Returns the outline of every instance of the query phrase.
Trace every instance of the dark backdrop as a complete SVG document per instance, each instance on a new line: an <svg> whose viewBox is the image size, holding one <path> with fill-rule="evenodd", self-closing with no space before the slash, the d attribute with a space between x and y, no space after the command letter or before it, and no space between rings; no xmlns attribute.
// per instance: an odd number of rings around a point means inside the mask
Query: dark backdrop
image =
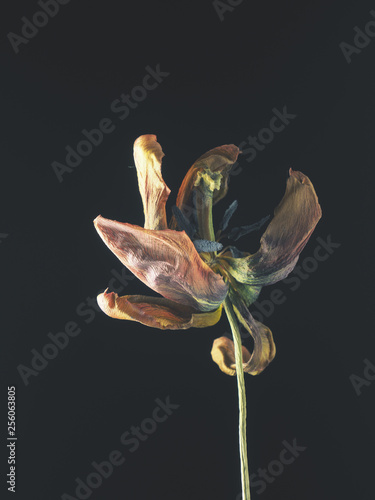
<svg viewBox="0 0 375 500"><path fill-rule="evenodd" d="M122 268L97 235L91 222L97 215L143 225L143 215L132 155L133 142L140 134L155 133L165 152L162 175L172 191L168 207L169 214L182 177L197 157L215 146L233 143L248 150L247 140L269 125L275 109L296 115L256 156L244 151L227 197L218 207L219 215L234 198L241 203L232 224L250 224L271 213L283 195L289 167L303 171L314 183L324 214L299 261L309 270L295 280L264 288L255 308L273 332L277 348L276 360L258 377L247 376L249 461L254 483L253 499L348 499L369 500L373 498L375 388L373 310L373 212L375 39L359 33L375 15L373 2L232 1L232 6L209 1L99 2L83 0L60 5L53 18L37 17L40 29L22 40L22 24L42 9L36 1L7 1L1 5L1 102L2 106L0 243L2 290L2 470L6 472L6 386L17 386L17 498L43 500L76 498L77 477L87 484L87 477L117 449L125 460L103 479L90 475L90 481L103 481L89 496L94 500L195 499L238 500L240 488L237 430L238 425L236 380L221 373L210 357L212 341L229 330L225 317L211 329L176 332L153 330L136 323L116 321L95 310L93 299ZM81 130L97 128L102 119L110 118L115 128L79 165L58 179L51 163L65 163L66 145L75 148L83 138ZM168 74L122 121L111 103L141 84L148 68L157 69ZM34 355L66 328L78 334L45 365L27 375ZM158 400L167 401L176 406L156 430L150 420ZM144 441L121 443L121 435L138 425L151 430ZM281 469L277 462L286 443L301 447L295 460ZM146 287L126 273L122 294L147 293ZM240 239L239 248L255 252L262 231ZM317 261L313 254L321 241L334 243L326 260ZM269 301L273 289L282 291L283 303L272 305ZM268 484L259 482L259 468L270 470ZM0 489L7 493L5 474Z"/></svg>

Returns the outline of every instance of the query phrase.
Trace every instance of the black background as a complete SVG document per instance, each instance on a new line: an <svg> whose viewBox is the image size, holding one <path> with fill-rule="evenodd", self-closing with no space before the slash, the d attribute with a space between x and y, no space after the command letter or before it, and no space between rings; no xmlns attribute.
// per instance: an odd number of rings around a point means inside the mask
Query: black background
<svg viewBox="0 0 375 500"><path fill-rule="evenodd" d="M314 183L324 214L300 259L313 255L317 236L342 244L293 292L284 283L263 289L259 301L268 299L272 289L281 288L288 299L264 320L274 333L278 356L261 376L247 378L249 463L252 474L280 456L284 440L307 447L259 496L253 487L252 499L373 499L375 382L362 387L358 396L349 377L353 374L363 376L365 358L375 363L373 317L373 192L375 145L375 39L347 62L338 44L354 42L354 26L365 27L374 2L251 2L246 0L220 19L211 1L99 2L71 1L15 55L7 36L10 31L21 35L22 15L30 19L39 8L36 2L7 0L1 6L1 125L1 211L0 240L2 291L2 436L6 438L6 385L17 386L17 498L45 500L60 499L65 492L75 497L75 477L84 480L93 470L91 463L106 460L113 449L121 451L126 460L91 496L92 500L195 499L235 500L241 489L237 433L238 422L236 380L221 373L210 357L212 341L229 330L225 316L215 327L177 332L154 330L137 323L115 321L96 311L93 321L77 314L77 306L104 289L121 265L97 236L91 221L98 215L143 226L143 215L132 155L133 142L140 134L155 133L165 152L162 175L172 191L167 207L169 214L183 175L198 156L218 145L242 142L268 125L275 107L298 115L252 162L240 159L241 174L231 177L229 194L218 208L219 215L234 198L241 203L232 224L250 224L271 213L282 197L289 166L306 173ZM81 129L93 129L107 116L117 127L72 173L66 173L60 184L50 164L54 161L64 162L66 145L75 147L82 138ZM49 340L47 334L62 331L68 321L76 321L82 332L25 386L16 368L21 364L31 367L32 349L40 351ZM152 415L156 398L167 398L179 407L133 454L119 440L123 433ZM141 83L148 66L157 66L170 75L122 121L109 109L112 101ZM256 251L260 231L239 241L242 250ZM134 278L123 293L147 293L146 287ZM5 438L2 453L2 471L7 471ZM8 492L4 472L0 491Z"/></svg>

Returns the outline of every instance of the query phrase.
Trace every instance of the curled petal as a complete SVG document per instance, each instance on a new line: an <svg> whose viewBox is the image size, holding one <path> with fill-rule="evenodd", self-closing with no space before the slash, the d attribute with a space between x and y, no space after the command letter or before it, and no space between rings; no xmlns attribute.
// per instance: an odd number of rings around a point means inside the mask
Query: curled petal
<svg viewBox="0 0 375 500"><path fill-rule="evenodd" d="M236 161L240 151L236 145L230 145L224 145L213 149L207 152L198 159L189 170L185 176L180 187L177 197L176 205L188 218L191 213L200 208L194 206L193 193L199 177L209 172L212 174L218 174L218 185L212 186L213 192L213 205L226 195L228 188L228 181L229 173L233 165ZM176 220L172 218L170 226L173 230L177 227ZM207 179L212 183L212 176Z"/></svg>
<svg viewBox="0 0 375 500"><path fill-rule="evenodd" d="M149 229L167 229L167 223L165 205L170 193L170 190L163 180L161 172L161 164L164 154L160 145L157 141L155 135L141 135L134 143L134 157L137 173L139 189L142 199L145 218L144 228Z"/></svg>
<svg viewBox="0 0 375 500"><path fill-rule="evenodd" d="M199 313L191 307L182 305L161 297L152 297L137 295L129 295L120 297L115 293L106 291L97 297L98 304L104 313L113 318L127 320L136 321L153 328L175 330L184 330L192 327L201 328L211 326L217 323L221 317L222 305L213 311L205 313Z"/></svg>
<svg viewBox="0 0 375 500"><path fill-rule="evenodd" d="M226 337L221 337L214 340L212 349L211 354L213 360L225 374L233 376L236 374L236 370L235 355L234 345L233 341ZM248 362L251 356L248 350L242 345L242 352L244 365Z"/></svg>
<svg viewBox="0 0 375 500"><path fill-rule="evenodd" d="M233 305L234 312L240 322L252 336L254 341L254 348L252 354L242 345L243 361L243 368L244 372L254 375L261 373L275 357L276 349L270 329L261 323L255 320L241 300L237 300ZM212 357L222 371L230 376L236 374L236 367L233 341L224 337L214 341L212 352Z"/></svg>
<svg viewBox="0 0 375 500"><path fill-rule="evenodd" d="M233 305L234 310L239 320L246 329L252 336L254 341L253 352L250 359L244 364L244 371L252 375L256 375L262 372L274 358L276 353L276 349L271 330L266 326L253 318L251 314L241 301L237 305Z"/></svg>
<svg viewBox="0 0 375 500"><path fill-rule="evenodd" d="M227 293L228 287L221 276L213 272L210 268L200 257L192 242L184 231L162 230L149 230L133 225L110 220L99 216L95 219L94 224L100 236L108 247L131 272L150 288L164 297L171 300L194 308L199 311L211 311L217 309L224 299Z"/></svg>
<svg viewBox="0 0 375 500"><path fill-rule="evenodd" d="M241 258L236 259L226 256L221 256L221 262L226 271L232 274L239 282L251 285L270 285L285 278L294 268L301 252L308 241L314 229L322 214L314 188L309 178L300 172L290 169L286 190L283 198L275 210L274 217L261 238L261 246L257 253Z"/></svg>

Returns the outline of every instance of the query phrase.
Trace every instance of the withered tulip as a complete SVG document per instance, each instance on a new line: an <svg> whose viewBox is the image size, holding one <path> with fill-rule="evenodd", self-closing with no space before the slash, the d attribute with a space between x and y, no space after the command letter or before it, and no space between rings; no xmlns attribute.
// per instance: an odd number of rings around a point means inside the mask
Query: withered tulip
<svg viewBox="0 0 375 500"><path fill-rule="evenodd" d="M233 203L225 213L218 231L214 232L212 212L213 205L223 198L228 190L228 177L240 151L235 145L226 145L212 149L199 158L188 171L181 185L168 227L165 204L171 192L162 178L161 165L164 154L154 135L143 135L134 142L134 156L145 219L144 227L97 217L94 222L96 229L106 245L133 274L160 296L127 295L120 297L114 292L106 291L98 296L98 303L103 312L113 318L136 321L151 327L171 330L208 327L218 323L224 306L234 338L222 337L214 341L211 353L213 359L224 373L237 376L240 414L240 451L243 500L250 500L250 487L247 463L246 440L246 399L243 372L256 375L265 369L275 356L276 349L270 329L253 318L248 308L257 298L263 286L273 284L283 279L293 270L302 251L321 216L321 211L314 188L308 177L300 172L290 169L285 193L260 241L260 249L254 254L241 252L231 245L224 248L218 240L226 237L236 240L242 235L261 226L266 219L254 225L236 229L224 234L238 202ZM243 326L255 340L251 354L241 341L239 325Z"/></svg>
<svg viewBox="0 0 375 500"><path fill-rule="evenodd" d="M284 278L291 272L321 215L321 211L313 185L303 173L290 170L285 194L261 239L260 249L253 255L235 252L232 247L219 251L222 246L216 242L212 219L212 206L227 194L230 169L237 160L239 149L231 144L212 149L199 158L187 172L177 196L176 206L168 229L165 205L170 193L161 173L163 151L155 135L144 135L135 140L134 157L145 218L144 227L97 217L94 222L96 229L107 246L131 272L161 297L134 296L130 295L119 297L116 293L106 291L98 296L99 307L109 316L119 319L133 320L155 328L172 330L211 326L219 321L224 301L232 308L238 320L254 338L254 349L252 354L243 346L243 370L254 375L260 373L272 360L276 352L271 331L253 318L247 308L258 296L262 286L272 284ZM212 356L222 371L231 375L235 374L234 348L232 340L222 336L213 343Z"/></svg>

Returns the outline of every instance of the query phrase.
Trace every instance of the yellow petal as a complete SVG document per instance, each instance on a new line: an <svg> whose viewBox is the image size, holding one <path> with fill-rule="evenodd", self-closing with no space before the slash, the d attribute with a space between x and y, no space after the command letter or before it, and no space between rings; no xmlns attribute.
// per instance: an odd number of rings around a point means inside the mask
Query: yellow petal
<svg viewBox="0 0 375 500"><path fill-rule="evenodd" d="M161 172L161 164L164 154L160 145L157 141L155 135L141 135L134 143L134 157L137 173L139 190L142 198L145 220L144 227L147 229L167 229L167 223L165 205L170 193L170 190L163 180Z"/></svg>
<svg viewBox="0 0 375 500"><path fill-rule="evenodd" d="M236 374L236 369L235 356L234 345L233 341L226 337L221 337L214 340L212 349L211 354L213 360L225 374L233 376ZM249 360L251 355L247 349L242 345L243 362L245 363Z"/></svg>
<svg viewBox="0 0 375 500"><path fill-rule="evenodd" d="M239 321L253 337L254 343L254 348L252 354L242 345L243 359L243 368L244 372L254 375L261 373L275 357L276 349L273 339L272 333L269 328L254 319L242 301L237 299L236 304L233 304L233 309ZM229 375L234 375L236 371L235 354L233 341L225 337L215 340L213 346L211 353L213 359L218 365L223 372Z"/></svg>
<svg viewBox="0 0 375 500"><path fill-rule="evenodd" d="M221 316L222 306L215 310L207 313L198 313L191 307L181 305L167 299L159 297L152 297L136 295L129 295L120 297L115 293L106 291L97 297L98 304L102 311L112 318L135 321L139 322L147 326L160 329L181 330L187 329L193 327L198 328L202 328L214 325L218 322Z"/></svg>

